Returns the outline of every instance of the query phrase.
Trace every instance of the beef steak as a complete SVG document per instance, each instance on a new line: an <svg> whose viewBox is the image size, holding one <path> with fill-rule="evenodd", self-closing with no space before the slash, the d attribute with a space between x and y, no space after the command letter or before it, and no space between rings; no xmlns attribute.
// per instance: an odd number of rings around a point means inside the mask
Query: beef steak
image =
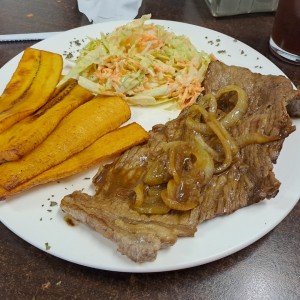
<svg viewBox="0 0 300 300"><path fill-rule="evenodd" d="M274 197L278 192L280 185L273 172L273 165L276 161L285 138L295 130L291 119L286 110L286 105L299 95L299 91L294 91L289 80L281 76L267 76L253 73L243 67L227 66L220 62L212 62L209 67L204 84L206 92L216 92L220 87L233 84L239 86L245 90L249 97L249 107L244 117L237 125L230 129L230 134L235 138L250 132L258 132L267 135L281 136L279 140L264 144L250 144L240 150L236 159L229 169L219 174L213 175L209 182L204 185L199 184L200 173L194 172L188 192L188 197L199 202L198 206L186 211L172 210L165 214L144 214L132 209L132 201L134 193L134 187L141 182L154 162L164 170L168 158L167 154L166 145L183 139L187 141L193 132L186 132L185 123L190 114L190 108L183 110L178 118L170 121L163 125L154 126L150 133L150 139L146 144L135 147L127 151L111 164L101 167L93 180L96 190L96 194L91 196L78 191L64 197L61 203L62 210L77 220L87 224L107 238L113 240L117 245L120 252L136 262L140 263L154 260L159 249L173 245L178 237L193 236L199 223L219 215L229 214L240 208L265 199ZM191 166L186 173L193 170Z"/></svg>

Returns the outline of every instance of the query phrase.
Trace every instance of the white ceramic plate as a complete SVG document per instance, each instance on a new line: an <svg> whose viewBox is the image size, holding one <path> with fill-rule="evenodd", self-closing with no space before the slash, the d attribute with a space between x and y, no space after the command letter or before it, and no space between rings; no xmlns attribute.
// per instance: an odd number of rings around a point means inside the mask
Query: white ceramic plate
<svg viewBox="0 0 300 300"><path fill-rule="evenodd" d="M196 236L192 238L181 238L174 246L159 252L157 259L153 262L139 265L134 263L117 252L115 245L84 225L78 225L74 227L67 225L59 208L59 203L63 196L75 190L83 189L89 193L93 192L90 179L95 173L97 168L61 181L35 188L11 199L0 203L0 221L21 238L38 248L62 259L86 266L106 270L129 272L154 272L174 270L205 264L229 255L249 245L266 234L282 221L295 205L300 197L300 189L298 179L298 171L300 167L300 160L297 153L300 146L300 132L296 131L285 141L284 146L275 169L277 178L283 183L276 198L241 209L229 216L219 217L199 225ZM226 35L204 28L187 24L169 21L153 20L152 22L163 25L178 34L184 34L188 36L197 48L212 53L225 63L247 67L255 72L278 75L282 73L278 68L258 52L246 45ZM126 22L110 22L86 26L68 31L38 43L33 47L63 54L67 52L76 50L77 41L82 42L87 36L94 37L99 36L99 32L109 32ZM175 117L179 112L172 112L158 108L149 109L133 108L133 114L132 121L136 121L148 129L153 125ZM21 53L4 66L0 71L0 91L1 93L16 67L21 55ZM298 127L299 121L294 121Z"/></svg>

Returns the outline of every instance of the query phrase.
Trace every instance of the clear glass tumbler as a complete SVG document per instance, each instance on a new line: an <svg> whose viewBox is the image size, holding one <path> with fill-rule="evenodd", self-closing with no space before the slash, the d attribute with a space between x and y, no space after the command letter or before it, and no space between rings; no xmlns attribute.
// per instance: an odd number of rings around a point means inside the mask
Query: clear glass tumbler
<svg viewBox="0 0 300 300"><path fill-rule="evenodd" d="M300 64L300 0L279 0L274 22L272 33L270 39L270 48L273 53L278 57L288 62L296 64Z"/></svg>

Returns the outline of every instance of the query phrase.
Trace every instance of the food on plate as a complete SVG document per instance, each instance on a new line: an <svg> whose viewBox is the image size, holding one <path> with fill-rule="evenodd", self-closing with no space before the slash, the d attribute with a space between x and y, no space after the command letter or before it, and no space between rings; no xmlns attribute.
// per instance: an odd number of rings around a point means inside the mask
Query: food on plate
<svg viewBox="0 0 300 300"><path fill-rule="evenodd" d="M139 105L144 106L155 105L170 101L175 102L182 108L193 104L203 90L202 82L210 60L210 56L204 52L196 49L187 37L169 32L162 26L146 22L150 19L150 15L146 15L141 18L119 27L109 34L101 33L101 38L91 40L82 51L74 66L62 80L61 84L71 77L78 78L79 84L96 94L105 95L116 95L122 97L131 105Z"/></svg>
<svg viewBox="0 0 300 300"><path fill-rule="evenodd" d="M0 186L8 190L10 190L23 183L35 176L60 163L71 156L81 151L103 135L117 128L123 123L129 119L131 115L130 109L127 103L118 97L102 97L98 96L80 106L74 110L64 118L50 135L38 146L25 156L17 161L9 162L0 165Z"/></svg>
<svg viewBox="0 0 300 300"><path fill-rule="evenodd" d="M290 80L283 76L264 75L253 73L246 69L240 67L232 66L228 67L220 62L213 62L210 67L205 80L204 85L207 92L214 92L224 85L229 83L241 86L246 92L250 100L249 105L248 112L239 126L233 128L232 133L235 136L240 136L240 141L246 143L243 139L247 133L258 132L271 136L279 136L280 140L265 144L250 144L246 147L242 149L240 154L243 161L231 168L227 176L226 182L222 183L224 176L215 178L203 191L203 195L201 198L201 204L208 208L206 211L201 212L199 220L201 222L221 213L230 213L243 206L259 202L265 198L269 199L276 196L279 190L280 183L276 178L273 172L273 166L276 162L282 148L285 138L296 129L291 119L286 110L286 105L293 102L300 97L300 90L294 90ZM219 196L223 201L217 201L219 206L209 211L209 202L215 196ZM237 194L230 194L233 190ZM220 187L216 190L215 191L215 187ZM235 179L239 179L236 183Z"/></svg>
<svg viewBox="0 0 300 300"><path fill-rule="evenodd" d="M53 92L60 78L63 64L61 55L54 53L41 50L29 49L25 50L18 67L4 91L0 99L0 133L7 129L17 122L31 114L45 104Z"/></svg>
<svg viewBox="0 0 300 300"><path fill-rule="evenodd" d="M99 138L92 144L83 150L79 152L57 165L47 170L9 191L0 187L0 199L4 199L8 197L32 188L32 187L50 182L75 174L87 169L115 156L134 146L142 143L149 139L149 135L141 126L136 123L132 123L112 131Z"/></svg>
<svg viewBox="0 0 300 300"><path fill-rule="evenodd" d="M288 112L291 117L299 118L300 116L300 97L299 95L299 99L296 100L290 103L287 107Z"/></svg>
<svg viewBox="0 0 300 300"><path fill-rule="evenodd" d="M92 93L78 85L76 81L72 80L60 91L43 106L39 110L18 122L1 134L0 135L0 162L10 161L14 161L19 159L31 151L47 138L47 137L55 128L62 119L72 111L82 104L88 101L94 97Z"/></svg>
<svg viewBox="0 0 300 300"><path fill-rule="evenodd" d="M41 51L33 48L25 49L18 65L14 73L9 82L5 88L1 96L1 100L0 105L1 112L13 106L18 99L20 97L26 92L32 83L40 66L41 55Z"/></svg>
<svg viewBox="0 0 300 300"><path fill-rule="evenodd" d="M285 106L299 96L299 91L293 89L289 80L282 76L255 74L242 67L227 66L217 61L210 63L204 82L206 95L200 99L198 103L184 109L177 118L168 122L164 125L156 125L150 132L150 138L147 143L130 149L125 152L112 163L101 167L93 179L96 190L95 196L78 191L64 197L61 202L61 209L73 218L87 224L105 237L114 241L117 245L119 251L134 261L140 263L154 260L159 249L173 245L179 237L194 236L199 223L217 216L232 213L238 209L257 202L274 197L279 192L280 183L273 172L273 166L279 155L284 141L295 129Z"/></svg>

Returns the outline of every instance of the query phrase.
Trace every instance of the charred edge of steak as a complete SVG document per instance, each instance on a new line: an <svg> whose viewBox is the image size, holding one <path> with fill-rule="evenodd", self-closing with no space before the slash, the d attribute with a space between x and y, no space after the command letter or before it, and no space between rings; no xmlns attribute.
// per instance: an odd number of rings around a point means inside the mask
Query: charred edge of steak
<svg viewBox="0 0 300 300"><path fill-rule="evenodd" d="M290 116L295 118L299 118L300 116L300 91L298 96L295 96L294 100L290 102L287 106L287 110Z"/></svg>

